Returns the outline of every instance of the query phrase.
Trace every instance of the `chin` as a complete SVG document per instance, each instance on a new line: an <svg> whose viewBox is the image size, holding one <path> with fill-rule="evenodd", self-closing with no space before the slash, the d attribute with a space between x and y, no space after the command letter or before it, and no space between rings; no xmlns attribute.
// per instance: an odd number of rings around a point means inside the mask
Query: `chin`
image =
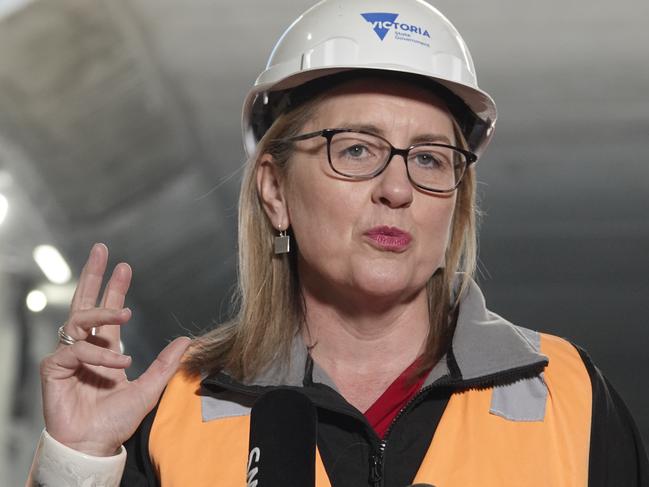
<svg viewBox="0 0 649 487"><path fill-rule="evenodd" d="M357 276L362 278L356 280L354 287L362 294L372 298L380 299L393 298L400 298L417 294L426 287L427 279L413 279L413 274L401 271L384 272L378 273L373 272L369 275L361 276Z"/></svg>

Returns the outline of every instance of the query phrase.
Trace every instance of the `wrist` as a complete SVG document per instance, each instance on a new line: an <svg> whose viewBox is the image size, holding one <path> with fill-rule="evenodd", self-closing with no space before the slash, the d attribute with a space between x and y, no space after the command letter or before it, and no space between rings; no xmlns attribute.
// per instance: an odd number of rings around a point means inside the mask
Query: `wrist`
<svg viewBox="0 0 649 487"><path fill-rule="evenodd" d="M79 453L90 457L99 458L112 457L120 454L123 448L121 445L117 448L105 446L98 443L90 442L68 443L59 441L53 437L44 429L44 433L48 435L53 441L57 441L60 445L64 446Z"/></svg>

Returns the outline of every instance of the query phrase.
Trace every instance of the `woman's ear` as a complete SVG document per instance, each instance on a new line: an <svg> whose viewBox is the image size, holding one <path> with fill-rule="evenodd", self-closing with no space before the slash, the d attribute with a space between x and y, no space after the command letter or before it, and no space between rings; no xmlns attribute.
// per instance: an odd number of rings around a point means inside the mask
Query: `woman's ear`
<svg viewBox="0 0 649 487"><path fill-rule="evenodd" d="M261 156L257 168L256 174L257 190L264 209L273 226L278 229L286 229L290 225L288 209L285 194L285 180L271 155L266 153Z"/></svg>

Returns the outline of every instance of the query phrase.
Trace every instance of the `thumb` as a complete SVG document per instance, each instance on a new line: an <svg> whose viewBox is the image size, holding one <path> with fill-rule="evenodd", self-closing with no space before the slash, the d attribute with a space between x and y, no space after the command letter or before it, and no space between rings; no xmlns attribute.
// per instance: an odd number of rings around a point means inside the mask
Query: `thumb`
<svg viewBox="0 0 649 487"><path fill-rule="evenodd" d="M135 381L142 396L143 401L149 411L157 402L165 386L178 369L183 355L191 341L188 337L179 337L166 346L143 374Z"/></svg>

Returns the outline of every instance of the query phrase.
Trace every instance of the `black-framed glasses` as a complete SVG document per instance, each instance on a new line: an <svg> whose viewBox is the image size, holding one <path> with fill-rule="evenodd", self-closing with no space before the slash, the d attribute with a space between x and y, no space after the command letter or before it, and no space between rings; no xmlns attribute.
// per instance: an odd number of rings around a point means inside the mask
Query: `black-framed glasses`
<svg viewBox="0 0 649 487"><path fill-rule="evenodd" d="M275 139L276 142L293 142L321 136L326 139L328 160L331 169L339 175L355 180L371 179L382 173L396 154L403 157L409 179L413 185L425 191L437 193L451 193L458 187L468 167L477 161L477 156L472 152L447 144L432 142L425 142L414 144L404 149L395 148L388 140L376 134L361 130L341 128L331 128L285 138Z"/></svg>

